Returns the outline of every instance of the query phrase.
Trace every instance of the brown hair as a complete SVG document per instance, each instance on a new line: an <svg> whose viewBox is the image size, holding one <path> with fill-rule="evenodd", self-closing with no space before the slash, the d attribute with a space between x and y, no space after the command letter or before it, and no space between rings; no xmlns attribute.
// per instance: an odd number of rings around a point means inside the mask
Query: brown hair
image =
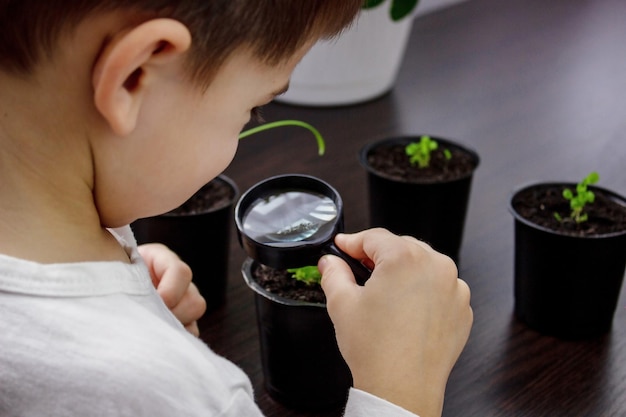
<svg viewBox="0 0 626 417"><path fill-rule="evenodd" d="M95 13L126 9L153 16L174 18L185 24L190 30L193 40L189 64L191 77L197 81L206 81L233 51L242 46L249 46L259 59L269 64L275 64L291 56L310 39L331 37L337 34L352 21L364 0L0 0L0 69L14 73L30 73L44 57L53 57L61 32L73 29L85 18Z"/></svg>

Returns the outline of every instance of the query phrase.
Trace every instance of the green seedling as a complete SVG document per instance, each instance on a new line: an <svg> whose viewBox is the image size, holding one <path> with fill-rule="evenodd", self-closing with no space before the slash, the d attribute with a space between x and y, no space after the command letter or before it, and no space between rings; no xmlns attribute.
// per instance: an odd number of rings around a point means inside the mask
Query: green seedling
<svg viewBox="0 0 626 417"><path fill-rule="evenodd" d="M239 138L240 140L257 133L279 127L288 126L295 126L302 127L310 131L314 136L317 142L318 148L318 153L321 157L325 152L325 143L323 138L319 131L314 127L308 123L297 120L282 120L280 121L272 122L261 125L247 130L240 133Z"/></svg>
<svg viewBox="0 0 626 417"><path fill-rule="evenodd" d="M292 273L292 277L309 285L316 284L320 284L322 276L317 266L305 266L303 267L287 269L288 272Z"/></svg>
<svg viewBox="0 0 626 417"><path fill-rule="evenodd" d="M439 147L438 142L425 135L420 137L420 142L410 142L405 148L405 153L410 157L410 162L413 166L417 164L419 168L425 168L430 165L431 153ZM443 151L445 159L450 161L452 155L449 149L444 149Z"/></svg>
<svg viewBox="0 0 626 417"><path fill-rule="evenodd" d="M391 0L390 16L392 21L396 22L409 15L415 8L419 2L419 0ZM363 9L368 9L376 7L383 3L386 0L364 0Z"/></svg>
<svg viewBox="0 0 626 417"><path fill-rule="evenodd" d="M571 210L570 216L567 219L574 221L579 224L588 220L588 214L584 211L586 204L592 204L595 200L595 194L587 188L588 186L597 183L600 178L599 174L596 172L592 172L577 184L575 192L568 188L563 191L563 197L569 201ZM555 218L560 222L564 221L563 217L558 213L554 213Z"/></svg>

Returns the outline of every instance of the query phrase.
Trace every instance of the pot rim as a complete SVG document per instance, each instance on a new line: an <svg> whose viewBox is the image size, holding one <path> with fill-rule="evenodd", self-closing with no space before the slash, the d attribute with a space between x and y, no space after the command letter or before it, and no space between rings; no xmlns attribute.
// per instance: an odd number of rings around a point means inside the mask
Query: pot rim
<svg viewBox="0 0 626 417"><path fill-rule="evenodd" d="M480 164L480 155L473 149L461 144L455 140L441 137L440 136L423 133L421 134L413 134L392 136L376 140L366 144L359 150L359 161L362 167L366 169L371 174L394 181L410 184L422 184L426 185L433 184L441 184L455 182L471 177L474 173ZM426 135L440 143L455 147L471 155L474 162L474 168L466 174L456 178L444 181L398 181L398 179L374 169L367 163L367 155L373 149L385 143L400 143L412 141Z"/></svg>
<svg viewBox="0 0 626 417"><path fill-rule="evenodd" d="M521 216L514 208L512 203L515 197L521 192L534 187L556 186L554 187L565 186L575 188L577 183L563 181L535 181L521 184L514 188L510 193L507 205L509 211L516 221L518 221L530 227L553 235L566 237L574 239L606 239L626 235L626 230L616 232L601 234L582 236L565 233L546 227L537 224ZM612 190L598 186L592 185L588 187L599 193L600 192L620 204L626 207L626 198Z"/></svg>
<svg viewBox="0 0 626 417"><path fill-rule="evenodd" d="M244 280L250 289L251 289L258 294L274 302L285 305L294 307L299 306L303 306L317 308L326 308L326 303L316 303L291 299L277 295L266 290L259 285L252 277L252 271L251 273L252 266L256 261L248 256L242 264L241 271Z"/></svg>
<svg viewBox="0 0 626 417"><path fill-rule="evenodd" d="M194 195L201 190L208 184L216 180L226 184L233 190L233 195L229 203L229 204L215 208L211 208L198 211L191 213L180 213L176 212L177 209L161 214L160 217L171 218L181 218L188 217L199 216L216 212L227 208L232 207L239 197L240 193L239 189L234 180L223 174L221 174L211 180L201 187Z"/></svg>

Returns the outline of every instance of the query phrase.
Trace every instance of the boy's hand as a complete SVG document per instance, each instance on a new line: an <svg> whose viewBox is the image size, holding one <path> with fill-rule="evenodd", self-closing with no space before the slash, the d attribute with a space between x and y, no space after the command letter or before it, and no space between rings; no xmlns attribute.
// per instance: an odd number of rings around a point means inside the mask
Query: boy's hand
<svg viewBox="0 0 626 417"><path fill-rule="evenodd" d="M357 285L347 264L339 258L331 255L322 258L319 265L322 276L322 286L326 294L328 312L334 324L339 347L352 372L355 387L381 397L423 417L440 416L447 379L468 338L473 319L468 286L458 278L457 268L451 259L435 251L426 244L411 237L400 237L382 229L374 229L354 234L339 234L335 240L337 246L356 259L364 259L373 269L371 277L364 286Z"/></svg>
<svg viewBox="0 0 626 417"><path fill-rule="evenodd" d="M206 309L206 302L192 281L192 272L188 265L181 260L176 254L164 245L156 243L139 245L138 249L149 269L155 287L167 306L190 333L199 336L197 321L204 313Z"/></svg>

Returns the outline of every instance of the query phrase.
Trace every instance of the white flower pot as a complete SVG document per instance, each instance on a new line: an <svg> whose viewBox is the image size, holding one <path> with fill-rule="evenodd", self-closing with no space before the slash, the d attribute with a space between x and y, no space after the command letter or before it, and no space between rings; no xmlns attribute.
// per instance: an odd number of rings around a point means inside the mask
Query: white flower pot
<svg viewBox="0 0 626 417"><path fill-rule="evenodd" d="M292 75L288 92L276 99L283 103L318 106L349 105L375 98L389 91L394 83L402 60L413 21L412 15L396 23L390 20L388 7L378 7L370 10L363 11L354 25L335 40L318 42L301 61Z"/></svg>
<svg viewBox="0 0 626 417"><path fill-rule="evenodd" d="M467 0L421 0L414 14L395 22L390 19L388 1L373 9L363 10L354 25L335 40L317 42L296 68L291 78L289 91L277 99L277 101L290 104L314 106L335 106L355 104L373 99L386 93L392 89L402 62L415 15L423 15Z"/></svg>

